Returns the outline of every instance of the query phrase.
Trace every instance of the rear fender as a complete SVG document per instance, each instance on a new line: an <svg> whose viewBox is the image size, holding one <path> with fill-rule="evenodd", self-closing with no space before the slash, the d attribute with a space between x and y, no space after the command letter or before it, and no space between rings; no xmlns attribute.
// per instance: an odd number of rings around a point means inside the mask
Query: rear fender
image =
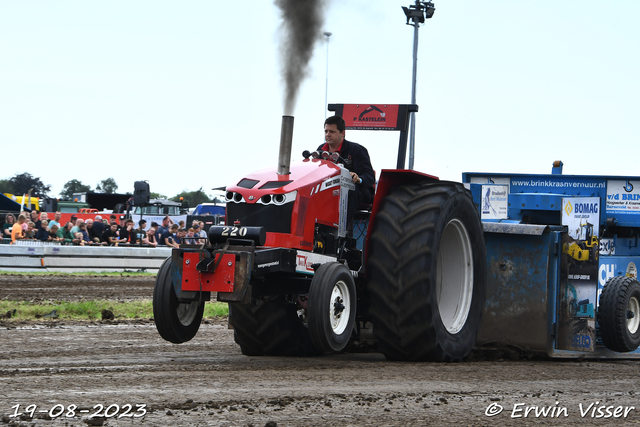
<svg viewBox="0 0 640 427"><path fill-rule="evenodd" d="M367 230L367 235L365 245L365 265L367 265L369 250L369 238L375 224L376 216L381 206L383 200L389 193L392 188L401 185L425 182L436 182L440 180L437 177L412 170L382 170L377 185L369 224Z"/></svg>

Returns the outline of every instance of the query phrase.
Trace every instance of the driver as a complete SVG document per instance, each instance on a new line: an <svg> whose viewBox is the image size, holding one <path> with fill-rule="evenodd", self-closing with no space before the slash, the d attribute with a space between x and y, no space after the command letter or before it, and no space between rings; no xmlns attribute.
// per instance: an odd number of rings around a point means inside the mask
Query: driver
<svg viewBox="0 0 640 427"><path fill-rule="evenodd" d="M341 116L336 115L326 118L324 124L325 144L321 145L318 149L332 153L337 152L345 161L345 166L350 172L356 188L355 197L349 197L348 218L348 224L351 224L353 218L357 207L363 204L372 204L374 192L375 175L373 170L368 152L366 148L354 142L349 141L345 139L345 131L346 127L344 119Z"/></svg>

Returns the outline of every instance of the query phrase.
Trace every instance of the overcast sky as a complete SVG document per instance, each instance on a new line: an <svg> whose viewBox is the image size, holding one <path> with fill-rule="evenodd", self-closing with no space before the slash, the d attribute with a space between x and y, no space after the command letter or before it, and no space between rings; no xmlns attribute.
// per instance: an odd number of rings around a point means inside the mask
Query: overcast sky
<svg viewBox="0 0 640 427"><path fill-rule="evenodd" d="M94 188L99 181L113 176L122 192L132 191L134 180L148 180L152 191L172 196L184 190L209 189L234 183L246 173L269 167L276 168L283 102L279 46L280 10L270 1L42 1L0 1L0 180L27 171L53 187L50 195L57 196L66 182L75 178ZM538 2L519 0L437 0L435 16L419 29L418 104L415 169L458 182L462 172L507 172L550 173L553 160L564 160L564 173L640 176L640 56L640 0ZM413 27L406 25L401 7L414 3L408 0L328 1L324 30L332 33L329 45L328 103L410 103ZM295 111L293 159L300 159L302 150L316 148L323 139L327 53L326 39L320 33L307 80L303 82ZM396 167L398 132L347 131L347 137L369 148L375 170Z"/></svg>

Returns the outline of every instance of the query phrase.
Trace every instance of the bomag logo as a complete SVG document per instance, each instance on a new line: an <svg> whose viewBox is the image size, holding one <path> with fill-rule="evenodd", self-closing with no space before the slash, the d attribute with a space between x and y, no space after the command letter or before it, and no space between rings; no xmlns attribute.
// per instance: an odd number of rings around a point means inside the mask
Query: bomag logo
<svg viewBox="0 0 640 427"><path fill-rule="evenodd" d="M575 212L578 213L598 213L598 205L594 203L579 203L575 205Z"/></svg>
<svg viewBox="0 0 640 427"><path fill-rule="evenodd" d="M567 203L564 210L567 214L567 216L571 216L570 215L573 210L573 207L571 203L572 202L567 202Z"/></svg>
<svg viewBox="0 0 640 427"><path fill-rule="evenodd" d="M369 107L360 113L358 117L354 117L352 121L375 122L386 122L386 114L380 109L374 105L370 105ZM378 114L373 113L378 111Z"/></svg>
<svg viewBox="0 0 640 427"><path fill-rule="evenodd" d="M585 214L592 213L598 213L598 205L594 203L577 203L573 205L568 201L564 209L569 217L572 212Z"/></svg>

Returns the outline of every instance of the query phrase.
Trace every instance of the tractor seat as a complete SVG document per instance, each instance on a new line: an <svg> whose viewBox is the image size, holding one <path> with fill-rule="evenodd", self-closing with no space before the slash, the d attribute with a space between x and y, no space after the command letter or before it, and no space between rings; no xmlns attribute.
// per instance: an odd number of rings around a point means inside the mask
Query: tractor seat
<svg viewBox="0 0 640 427"><path fill-rule="evenodd" d="M372 204L360 204L354 215L354 219L357 220L368 220L370 217L372 209Z"/></svg>

